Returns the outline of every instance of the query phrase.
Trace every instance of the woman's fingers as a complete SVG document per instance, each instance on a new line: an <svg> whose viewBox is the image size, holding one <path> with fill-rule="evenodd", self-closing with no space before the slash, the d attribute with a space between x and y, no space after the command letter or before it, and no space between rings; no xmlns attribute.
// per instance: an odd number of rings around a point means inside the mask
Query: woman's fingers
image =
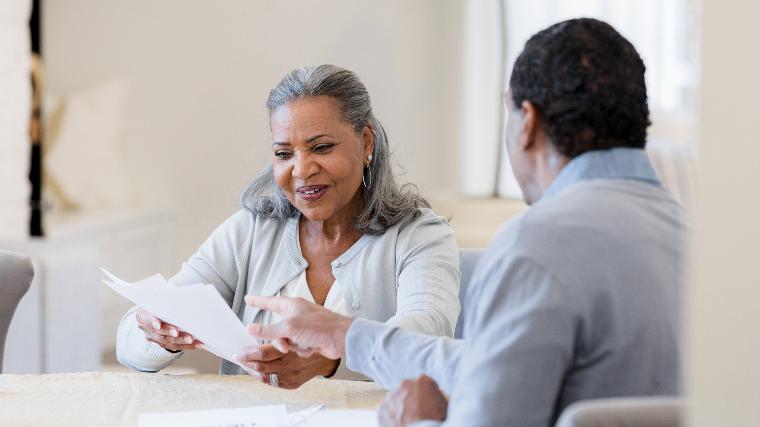
<svg viewBox="0 0 760 427"><path fill-rule="evenodd" d="M270 362L249 362L245 365L252 370L260 374L272 372L282 372L284 367L283 363L280 361L274 361Z"/></svg>
<svg viewBox="0 0 760 427"><path fill-rule="evenodd" d="M176 337L179 335L179 329L175 326L165 322L144 309L138 309L136 312L136 319L139 325L146 329L150 329L155 333Z"/></svg>
<svg viewBox="0 0 760 427"><path fill-rule="evenodd" d="M161 320L151 314L151 313L144 309L140 308L135 312L135 316L138 323L141 326L152 329L157 330L161 329L162 325Z"/></svg>
<svg viewBox="0 0 760 427"><path fill-rule="evenodd" d="M181 350L201 348L203 343L195 339L192 335L182 331L174 325L164 322L144 309L140 308L136 312L135 316L139 327L143 330L150 341L157 343L165 348L170 348L166 345L177 346L182 346ZM162 336L166 339L157 339L156 336ZM171 348L171 350L177 350L177 348Z"/></svg>
<svg viewBox="0 0 760 427"><path fill-rule="evenodd" d="M276 349L272 344L265 344L258 346L249 348L240 354L236 355L236 359L242 362L267 361L273 361L282 358L284 354Z"/></svg>
<svg viewBox="0 0 760 427"><path fill-rule="evenodd" d="M202 343L189 334L181 331L174 325L164 322L147 311L141 308L137 310L135 315L139 327L145 334L147 340L153 342L166 349L174 351L185 350L190 350L198 348L202 348Z"/></svg>
<svg viewBox="0 0 760 427"><path fill-rule="evenodd" d="M183 350L190 350L202 347L202 343L196 340L192 339L192 337L188 335L184 337L176 337L168 336L146 331L145 334L147 340L155 343L166 349L174 351Z"/></svg>

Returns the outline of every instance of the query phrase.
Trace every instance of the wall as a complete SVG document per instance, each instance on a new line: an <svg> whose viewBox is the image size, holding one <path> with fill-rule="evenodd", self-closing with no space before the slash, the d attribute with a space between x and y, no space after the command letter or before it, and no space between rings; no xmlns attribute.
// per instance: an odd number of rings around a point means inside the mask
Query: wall
<svg viewBox="0 0 760 427"><path fill-rule="evenodd" d="M760 281L757 274L760 234L760 192L756 187L760 180L760 139L757 134L760 64L757 54L757 42L760 38L757 20L760 15L760 3L740 0L706 0L704 4L703 31L702 150L697 176L697 205L693 237L694 241L690 283L686 290L686 388L690 401L689 426L760 426L760 371L757 366L760 349Z"/></svg>
<svg viewBox="0 0 760 427"><path fill-rule="evenodd" d="M29 0L0 1L0 95L0 172L0 238L24 238L28 233L29 225L28 202L30 187L28 180L28 174L30 151L28 128L31 109L31 92L29 72L30 40L28 25L31 4Z"/></svg>
<svg viewBox="0 0 760 427"><path fill-rule="evenodd" d="M419 184L426 195L452 189L457 183L456 148L459 83L461 0L374 1L368 0L286 1L275 0L210 2L199 0L70 0L47 2L44 9L44 39L49 91L64 95L110 79L124 82L129 89L123 135L119 147L137 199L151 206L167 206L178 211L178 262L192 253L215 226L236 210L239 192L270 158L267 116L263 105L270 88L289 70L302 64L334 63L356 71L365 82L373 98L375 111L387 128L393 149L407 179Z"/></svg>

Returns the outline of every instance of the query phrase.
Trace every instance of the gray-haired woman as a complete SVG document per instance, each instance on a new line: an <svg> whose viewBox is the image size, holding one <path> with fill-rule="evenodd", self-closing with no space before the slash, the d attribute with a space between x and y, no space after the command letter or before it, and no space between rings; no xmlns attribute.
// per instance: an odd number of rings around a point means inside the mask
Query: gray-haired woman
<svg viewBox="0 0 760 427"><path fill-rule="evenodd" d="M452 336L459 310L458 294L459 284L458 253L449 224L431 211L427 202L407 186L398 186L394 179L385 131L374 116L366 88L353 72L329 64L293 70L271 91L267 103L270 116L273 155L270 166L254 180L242 196L242 209L218 227L171 281L176 284L212 283L244 324L277 322L276 315L245 306L244 295L298 296L348 316L360 316L428 334ZM122 318L117 339L117 356L122 364L141 371L158 371L175 361L182 351L202 346L196 339L135 306ZM358 378L338 360L330 360L318 355L307 358L281 353L270 343L243 351L238 357L242 366L223 360L219 371L226 375L246 372L273 386L296 388L315 376L334 376L338 378Z"/></svg>

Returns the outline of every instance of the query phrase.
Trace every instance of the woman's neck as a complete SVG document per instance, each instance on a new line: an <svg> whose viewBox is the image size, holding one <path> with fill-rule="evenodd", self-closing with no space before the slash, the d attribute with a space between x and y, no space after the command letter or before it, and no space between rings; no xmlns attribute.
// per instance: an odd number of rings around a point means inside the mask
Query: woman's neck
<svg viewBox="0 0 760 427"><path fill-rule="evenodd" d="M332 242L337 242L345 240L355 240L362 235L355 227L356 219L361 212L361 200L359 199L354 201L333 216L323 221L313 221L301 215L301 231L308 234L309 237L316 238Z"/></svg>

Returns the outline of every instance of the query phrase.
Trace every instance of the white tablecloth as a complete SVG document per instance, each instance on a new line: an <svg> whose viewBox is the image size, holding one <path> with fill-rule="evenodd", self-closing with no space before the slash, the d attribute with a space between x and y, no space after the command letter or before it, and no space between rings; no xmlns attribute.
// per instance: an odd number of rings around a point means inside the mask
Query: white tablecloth
<svg viewBox="0 0 760 427"><path fill-rule="evenodd" d="M297 390L276 389L245 376L190 375L172 375L137 373L106 373L47 374L41 375L0 375L0 426L137 426L137 415L144 412L162 412L282 404L286 404L289 411L302 410L314 404L324 403L329 409L375 409L386 393L374 383L368 382L314 379Z"/></svg>

